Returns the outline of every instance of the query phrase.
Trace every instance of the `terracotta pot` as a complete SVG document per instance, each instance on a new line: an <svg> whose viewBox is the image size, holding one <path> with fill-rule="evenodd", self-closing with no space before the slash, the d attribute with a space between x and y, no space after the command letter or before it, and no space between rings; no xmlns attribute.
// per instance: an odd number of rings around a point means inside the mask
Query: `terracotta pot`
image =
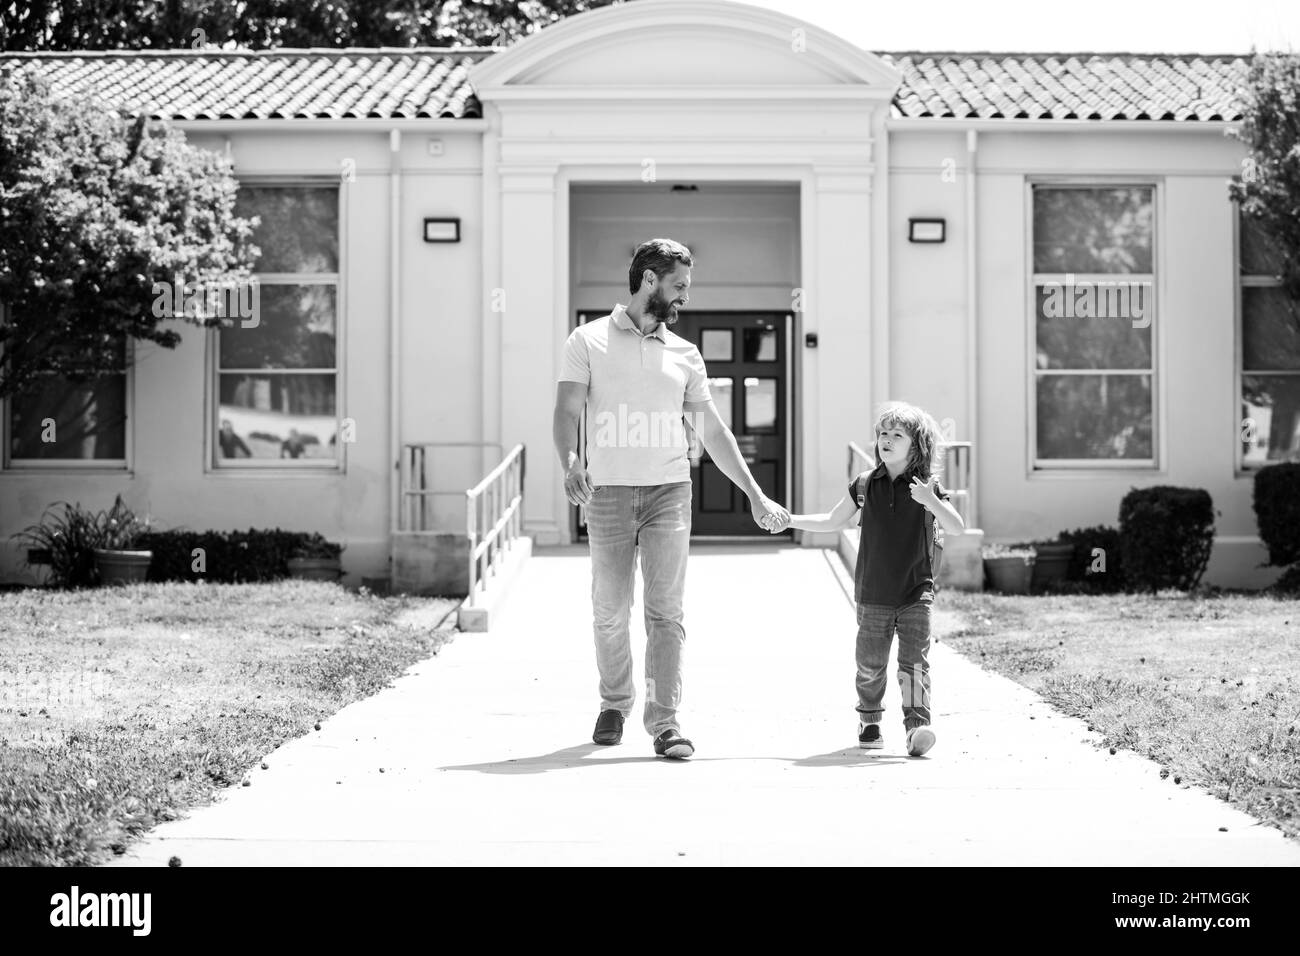
<svg viewBox="0 0 1300 956"><path fill-rule="evenodd" d="M99 572L102 584L121 584L146 581L152 557L152 551L100 549L96 548L94 552L96 566Z"/></svg>
<svg viewBox="0 0 1300 956"><path fill-rule="evenodd" d="M1059 581L1065 578L1074 547L1071 542L1040 545L1036 546L1036 558L1033 571L1032 583L1035 588L1039 588L1046 584Z"/></svg>
<svg viewBox="0 0 1300 956"><path fill-rule="evenodd" d="M287 562L290 577L309 580L336 581L342 576L341 563L338 558L290 558Z"/></svg>
<svg viewBox="0 0 1300 956"><path fill-rule="evenodd" d="M1016 594L1029 594L1035 558L1011 557L984 558L984 566L992 589L1003 593Z"/></svg>

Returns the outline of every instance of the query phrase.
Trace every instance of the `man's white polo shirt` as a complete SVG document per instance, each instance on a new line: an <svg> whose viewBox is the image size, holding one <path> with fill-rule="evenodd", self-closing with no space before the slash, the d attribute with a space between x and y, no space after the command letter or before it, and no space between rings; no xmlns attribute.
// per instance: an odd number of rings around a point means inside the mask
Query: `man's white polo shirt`
<svg viewBox="0 0 1300 956"><path fill-rule="evenodd" d="M611 314L576 328L565 342L559 380L587 385L587 465L593 485L653 485L691 481L687 439L683 424L683 403L706 401L710 398L705 365L696 346L670 331L662 320L646 335L640 333L620 303Z"/></svg>

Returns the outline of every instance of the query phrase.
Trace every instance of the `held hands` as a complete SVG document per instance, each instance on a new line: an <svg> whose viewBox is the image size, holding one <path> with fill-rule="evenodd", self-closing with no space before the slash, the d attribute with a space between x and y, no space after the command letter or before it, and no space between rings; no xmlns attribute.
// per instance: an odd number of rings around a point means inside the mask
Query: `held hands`
<svg viewBox="0 0 1300 956"><path fill-rule="evenodd" d="M923 482L918 476L913 476L909 489L913 500L929 508L937 507L939 500L935 491L937 480L934 476Z"/></svg>
<svg viewBox="0 0 1300 956"><path fill-rule="evenodd" d="M790 516L787 510L764 496L760 495L750 503L754 519L758 525L771 534L775 534L786 530L790 522Z"/></svg>

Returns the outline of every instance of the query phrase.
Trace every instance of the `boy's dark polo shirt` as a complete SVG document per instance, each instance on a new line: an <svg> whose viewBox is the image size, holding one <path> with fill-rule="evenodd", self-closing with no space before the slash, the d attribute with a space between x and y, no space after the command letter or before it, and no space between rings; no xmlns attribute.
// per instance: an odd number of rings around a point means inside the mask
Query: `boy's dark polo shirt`
<svg viewBox="0 0 1300 956"><path fill-rule="evenodd" d="M858 477L849 485L849 493L856 503L859 484L865 484L860 521L861 530L855 574L855 599L859 603L899 607L933 598L934 521L926 521L927 509L910 496L911 478L905 474L891 481L884 463ZM937 497L947 500L951 495L936 482Z"/></svg>

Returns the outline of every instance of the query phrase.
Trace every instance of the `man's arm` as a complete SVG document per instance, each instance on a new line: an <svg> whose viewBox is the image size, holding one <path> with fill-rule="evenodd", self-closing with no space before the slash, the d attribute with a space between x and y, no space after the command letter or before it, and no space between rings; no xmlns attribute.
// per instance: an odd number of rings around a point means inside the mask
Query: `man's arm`
<svg viewBox="0 0 1300 956"><path fill-rule="evenodd" d="M722 420L713 401L709 400L701 402L684 401L683 410L696 430L698 436L715 464L749 499L754 520L762 526L764 518L769 514L774 516L779 525L776 530L783 530L788 522L789 514L784 508L767 498L750 472L731 431Z"/></svg>
<svg viewBox="0 0 1300 956"><path fill-rule="evenodd" d="M567 499L574 505L586 505L590 501L593 491L589 474L583 466L578 448L580 419L589 387L581 382L561 381L557 384L556 402L553 417L553 442L564 473L564 487Z"/></svg>

